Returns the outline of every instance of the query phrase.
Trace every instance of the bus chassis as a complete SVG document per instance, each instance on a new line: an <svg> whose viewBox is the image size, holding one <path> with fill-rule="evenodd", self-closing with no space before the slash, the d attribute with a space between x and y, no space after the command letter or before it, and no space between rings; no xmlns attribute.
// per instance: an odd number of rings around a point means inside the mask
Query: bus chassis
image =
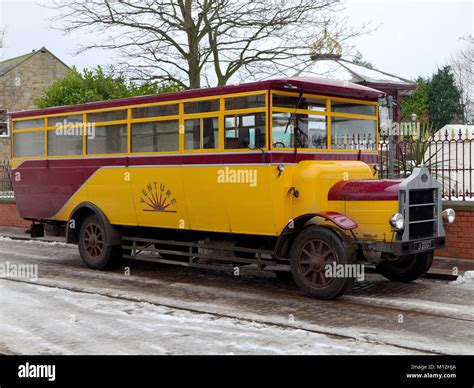
<svg viewBox="0 0 474 388"><path fill-rule="evenodd" d="M169 240L164 240L146 237L124 236L122 248L124 253L122 258L134 260L176 265L195 268L230 272L236 275L248 275L266 277L276 277L275 271L289 271L290 266L278 262L273 256L274 251L262 248L239 247L229 243L216 243L203 240L188 242Z"/></svg>

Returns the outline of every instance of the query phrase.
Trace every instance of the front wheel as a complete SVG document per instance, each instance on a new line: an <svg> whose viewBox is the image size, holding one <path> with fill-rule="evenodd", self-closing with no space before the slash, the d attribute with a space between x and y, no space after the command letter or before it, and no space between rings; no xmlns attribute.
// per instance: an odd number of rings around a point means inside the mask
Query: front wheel
<svg viewBox="0 0 474 388"><path fill-rule="evenodd" d="M78 244L80 255L84 263L91 269L101 270L111 266L112 263L119 261L122 257L122 246L111 246L107 240L104 226L96 215L92 215L87 217L81 225Z"/></svg>
<svg viewBox="0 0 474 388"><path fill-rule="evenodd" d="M401 282L411 282L423 276L430 268L434 257L434 251L429 251L405 256L400 258L398 261L387 261L378 264L376 268L379 273L389 280Z"/></svg>
<svg viewBox="0 0 474 388"><path fill-rule="evenodd" d="M300 289L304 291L309 296L320 299L334 299L342 295L349 290L354 282L355 278L347 275L344 269L349 269L349 265L355 264L355 256L350 248L348 248L335 232L327 228L319 226L311 226L301 232L296 238L291 248L290 259L291 270L294 280ZM337 270L342 265L342 271Z"/></svg>

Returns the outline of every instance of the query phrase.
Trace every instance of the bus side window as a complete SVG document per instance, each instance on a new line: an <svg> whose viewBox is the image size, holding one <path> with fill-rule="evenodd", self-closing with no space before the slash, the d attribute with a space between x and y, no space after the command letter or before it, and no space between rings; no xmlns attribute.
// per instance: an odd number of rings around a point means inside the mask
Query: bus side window
<svg viewBox="0 0 474 388"><path fill-rule="evenodd" d="M218 147L218 118L203 118L202 121L202 149L213 149Z"/></svg>
<svg viewBox="0 0 474 388"><path fill-rule="evenodd" d="M139 123L132 124L131 131L132 138L131 143L132 152L148 152L179 151L179 120L160 120L162 121Z"/></svg>
<svg viewBox="0 0 474 388"><path fill-rule="evenodd" d="M225 149L232 149L263 148L265 147L265 137L266 132L265 127L265 113L249 113L247 114L233 115L225 117Z"/></svg>
<svg viewBox="0 0 474 388"><path fill-rule="evenodd" d="M117 124L119 125L96 126L93 136L87 137L86 142L86 146L87 154L102 154L127 153L127 124Z"/></svg>
<svg viewBox="0 0 474 388"><path fill-rule="evenodd" d="M14 133L14 149L13 151L14 157L21 157L40 156L44 155L44 131L33 131L35 132L18 133Z"/></svg>
<svg viewBox="0 0 474 388"><path fill-rule="evenodd" d="M213 117L209 118L202 118L185 120L185 150L211 149L218 148L218 131L219 127L218 123L219 121L217 117Z"/></svg>

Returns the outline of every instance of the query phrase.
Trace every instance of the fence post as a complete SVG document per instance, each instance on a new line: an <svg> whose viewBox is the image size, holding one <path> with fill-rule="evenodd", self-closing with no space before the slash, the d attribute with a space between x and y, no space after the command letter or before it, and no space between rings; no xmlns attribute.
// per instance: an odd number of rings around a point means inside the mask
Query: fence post
<svg viewBox="0 0 474 388"><path fill-rule="evenodd" d="M0 163L0 199L13 199L14 197L13 189L11 179L11 168L8 160L1 160Z"/></svg>
<svg viewBox="0 0 474 388"><path fill-rule="evenodd" d="M394 170L395 150L394 146L393 123L393 96L387 96L388 117L389 121L388 132L388 178L394 178Z"/></svg>

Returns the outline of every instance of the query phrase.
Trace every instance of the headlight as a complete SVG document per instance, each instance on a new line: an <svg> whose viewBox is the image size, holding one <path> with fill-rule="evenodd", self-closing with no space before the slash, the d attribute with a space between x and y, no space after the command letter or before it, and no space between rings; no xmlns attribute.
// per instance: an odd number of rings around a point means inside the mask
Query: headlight
<svg viewBox="0 0 474 388"><path fill-rule="evenodd" d="M455 218L455 211L451 208L447 208L449 209L445 209L442 213L443 222L447 224L450 224L454 222Z"/></svg>
<svg viewBox="0 0 474 388"><path fill-rule="evenodd" d="M395 213L390 219L390 221L389 221L394 230L398 230L399 231L404 229L404 219L403 215L399 213Z"/></svg>

